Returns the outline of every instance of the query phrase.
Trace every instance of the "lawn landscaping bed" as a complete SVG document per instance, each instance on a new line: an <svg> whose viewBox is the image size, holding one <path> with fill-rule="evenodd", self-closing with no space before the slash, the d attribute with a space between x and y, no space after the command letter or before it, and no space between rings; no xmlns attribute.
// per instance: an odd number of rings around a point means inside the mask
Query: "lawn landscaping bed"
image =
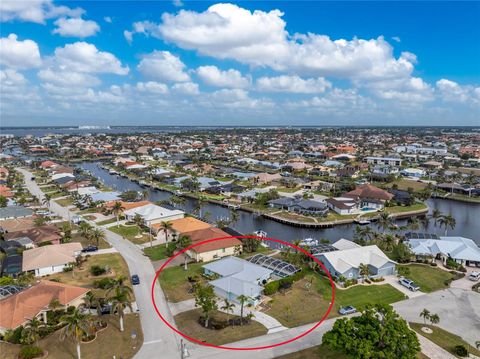
<svg viewBox="0 0 480 359"><path fill-rule="evenodd" d="M419 334L430 340L447 351L456 356L460 358L454 351L456 345L462 345L469 351L467 352L480 357L480 350L478 350L464 341L461 337L446 331L436 326L431 325L427 325L419 323L409 323L412 329L416 331ZM423 327L427 327L433 330L431 334L425 332L420 329Z"/></svg>
<svg viewBox="0 0 480 359"><path fill-rule="evenodd" d="M223 329L216 330L206 328L199 323L199 318L202 314L201 308L188 311L177 314L174 318L179 330L195 339L217 345L226 344L253 337L255 337L267 334L267 329L259 323L253 320L248 324L233 326L229 326ZM216 311L211 314L211 320L223 321L227 321L227 313ZM229 319L237 319L238 317L231 315L230 314Z"/></svg>
<svg viewBox="0 0 480 359"><path fill-rule="evenodd" d="M167 253L166 244L160 244L162 245L158 245L151 247L144 248L144 254L148 256L150 260L154 261L163 259L168 258Z"/></svg>
<svg viewBox="0 0 480 359"><path fill-rule="evenodd" d="M142 229L139 229L137 225L125 226L124 224L119 226L112 226L107 229L127 239L133 243L138 244L142 244L146 243L150 241L150 233L144 233ZM137 239L136 237L140 232L143 236Z"/></svg>
<svg viewBox="0 0 480 359"><path fill-rule="evenodd" d="M119 321L117 316L104 315L100 318L108 323L107 328L98 332L96 339L88 343L81 343L81 349L82 359L88 359L111 358L114 356L125 359L133 357L140 348L143 342L143 336L139 318L137 314L129 314L124 316L124 332L120 332L119 327ZM75 342L69 338L61 340L59 331L58 331L39 341L38 346L48 353L48 359L77 359ZM17 359L21 346L1 342L0 345L0 352L3 359ZM136 334L136 339L130 338L133 330Z"/></svg>
<svg viewBox="0 0 480 359"><path fill-rule="evenodd" d="M189 291L192 287L188 280L189 277L194 277L201 281L206 281L202 275L203 271L201 266L205 263L193 263L188 265L187 271L184 270L184 266L170 267L163 270L159 276L159 281L167 299L171 302L178 302L189 299L194 298L193 292L189 294Z"/></svg>
<svg viewBox="0 0 480 359"><path fill-rule="evenodd" d="M409 279L413 280L416 284L420 286L420 290L427 293L447 288L446 282L455 277L455 276L447 271L429 265L415 264L410 264L408 265L402 265L402 267L408 268L410 272L406 277Z"/></svg>

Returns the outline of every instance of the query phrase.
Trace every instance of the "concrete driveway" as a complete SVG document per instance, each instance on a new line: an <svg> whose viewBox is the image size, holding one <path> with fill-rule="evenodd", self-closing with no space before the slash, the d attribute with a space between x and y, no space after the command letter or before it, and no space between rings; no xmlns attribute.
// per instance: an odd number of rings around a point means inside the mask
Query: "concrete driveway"
<svg viewBox="0 0 480 359"><path fill-rule="evenodd" d="M404 318L409 321L422 323L424 321L419 316L420 312L425 308L431 312L439 315L440 319L438 326L461 337L471 345L475 345L475 341L480 340L480 294L474 292L470 290L464 290L457 288L450 288L420 296L412 299L399 302L393 304L394 309Z"/></svg>

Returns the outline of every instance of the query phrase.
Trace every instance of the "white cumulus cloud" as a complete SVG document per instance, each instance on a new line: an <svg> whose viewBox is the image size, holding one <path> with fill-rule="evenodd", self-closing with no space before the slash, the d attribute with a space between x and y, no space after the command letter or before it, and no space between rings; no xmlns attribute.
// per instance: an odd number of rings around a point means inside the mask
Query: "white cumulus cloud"
<svg viewBox="0 0 480 359"><path fill-rule="evenodd" d="M242 76L241 72L234 69L230 69L226 71L222 71L215 66L202 66L197 68L196 72L199 77L202 81L208 85L217 87L228 88L247 88L250 84L250 80L246 77Z"/></svg>
<svg viewBox="0 0 480 359"><path fill-rule="evenodd" d="M185 71L186 66L180 59L180 58L172 54L168 51L153 51L151 54L144 55L138 66L138 70L146 77L163 81L176 82L185 82L190 80L190 76Z"/></svg>
<svg viewBox="0 0 480 359"><path fill-rule="evenodd" d="M8 67L18 69L25 69L37 67L41 65L41 59L38 45L35 41L27 39L28 40L18 40L17 34L11 34L7 37L0 39L0 63Z"/></svg>
<svg viewBox="0 0 480 359"><path fill-rule="evenodd" d="M56 20L54 24L58 27L53 30L53 34L58 34L65 37L76 37L83 38L95 35L96 33L100 31L100 27L95 21L89 20L85 20L81 18L61 18Z"/></svg>
<svg viewBox="0 0 480 359"><path fill-rule="evenodd" d="M293 76L281 75L283 76L271 77L262 77L256 80L256 85L258 90L268 92L278 92L301 93L306 94L323 93L326 89L331 87L331 83L323 78L311 78L303 79L297 76Z"/></svg>
<svg viewBox="0 0 480 359"><path fill-rule="evenodd" d="M84 12L84 10L80 8L72 8L65 6L58 6L54 5L52 0L30 0L26 1L22 0L2 0L0 3L0 21L7 21L18 20L43 24L46 19L55 18L61 16L67 16L76 17L81 16Z"/></svg>

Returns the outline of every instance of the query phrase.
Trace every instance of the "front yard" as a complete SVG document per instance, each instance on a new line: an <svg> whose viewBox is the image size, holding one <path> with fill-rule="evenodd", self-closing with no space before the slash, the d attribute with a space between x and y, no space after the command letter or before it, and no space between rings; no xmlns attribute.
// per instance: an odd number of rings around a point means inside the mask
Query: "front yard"
<svg viewBox="0 0 480 359"><path fill-rule="evenodd" d="M91 342L81 344L81 349L82 359L88 359L111 358L115 357L127 359L133 357L140 348L143 342L143 335L138 314L130 314L125 316L124 325L125 325L124 332L120 332L119 327L119 321L117 316L106 315L101 317L106 320L108 324L106 329L99 332L96 339ZM77 359L75 342L69 338L61 341L59 331L58 331L39 341L39 346L43 349L48 352L48 359ZM17 359L20 345L16 345L0 342L0 351L2 354L2 359ZM132 339L132 332L136 332L136 338Z"/></svg>
<svg viewBox="0 0 480 359"><path fill-rule="evenodd" d="M420 286L420 290L427 293L447 288L449 285L445 285L445 281L455 277L450 272L434 267L428 265L416 264L410 264L401 266L409 268L410 274L406 275L407 278L413 280L416 284Z"/></svg>
<svg viewBox="0 0 480 359"><path fill-rule="evenodd" d="M166 268L159 274L159 281L167 299L172 302L178 302L193 298L193 293L188 293L192 286L188 281L188 277L195 277L201 280L203 279L202 275L203 271L201 267L206 263L190 263L186 272L184 269L184 265L180 266Z"/></svg>
<svg viewBox="0 0 480 359"><path fill-rule="evenodd" d="M151 247L144 248L144 254L148 256L150 260L154 261L163 259L168 258L167 254L166 253L166 244L160 244L162 245L158 245Z"/></svg>
<svg viewBox="0 0 480 359"><path fill-rule="evenodd" d="M136 244L143 244L149 242L151 236L149 233L145 233L142 228L140 228L136 225L131 225L127 226L123 225L117 227L116 225L108 228L108 230L118 234ZM137 238L137 235L141 234L141 237Z"/></svg>
<svg viewBox="0 0 480 359"><path fill-rule="evenodd" d="M67 207L73 205L73 201L72 198L68 197L66 198L64 198L56 200L56 201L60 206Z"/></svg>
<svg viewBox="0 0 480 359"><path fill-rule="evenodd" d="M206 328L197 321L202 314L201 308L188 311L177 314L174 318L179 330L191 337L211 344L220 345L230 343L249 338L267 334L267 329L259 323L253 320L249 324L245 324L241 326L230 326L226 328L218 330L210 329ZM225 321L227 320L227 314L222 312L216 311L211 316L215 319ZM229 319L238 318L237 316L230 315Z"/></svg>

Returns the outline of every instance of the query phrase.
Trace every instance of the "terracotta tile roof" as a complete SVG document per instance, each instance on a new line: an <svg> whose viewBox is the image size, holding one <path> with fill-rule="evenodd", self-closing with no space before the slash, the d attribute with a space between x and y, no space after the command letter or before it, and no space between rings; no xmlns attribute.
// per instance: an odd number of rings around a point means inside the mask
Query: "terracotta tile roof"
<svg viewBox="0 0 480 359"><path fill-rule="evenodd" d="M181 234L189 232L205 229L213 227L207 223L192 217L185 217L185 218L169 221L172 225L172 229ZM151 224L152 229L161 230L162 225L161 223Z"/></svg>
<svg viewBox="0 0 480 359"><path fill-rule="evenodd" d="M69 243L44 246L24 251L23 256L22 270L26 271L53 266L64 265L75 261L76 256L82 249L82 245L77 242L73 242Z"/></svg>
<svg viewBox="0 0 480 359"><path fill-rule="evenodd" d="M145 200L146 201L129 202L119 201L124 209L124 211L139 207L145 206L146 205L153 204L152 202ZM111 201L106 203L106 206L110 208L113 207L116 201Z"/></svg>
<svg viewBox="0 0 480 359"><path fill-rule="evenodd" d="M365 184L359 186L354 190L344 194L344 196L353 197L366 198L373 199L386 200L390 200L394 197L393 194L374 186L370 184Z"/></svg>
<svg viewBox="0 0 480 359"><path fill-rule="evenodd" d="M12 193L10 188L6 186L0 185L0 196L6 197L8 198L13 197L13 193Z"/></svg>
<svg viewBox="0 0 480 359"><path fill-rule="evenodd" d="M7 231L8 232L13 232L27 230L32 228L35 227L34 221L36 217L27 217L25 218L19 218L4 220L0 221L0 227Z"/></svg>
<svg viewBox="0 0 480 359"><path fill-rule="evenodd" d="M43 310L48 307L52 300L56 299L63 305L67 306L76 299L81 297L87 293L90 289L49 281L40 281L39 283L14 295L8 297L0 301L0 328L9 329L14 329L37 315Z"/></svg>
<svg viewBox="0 0 480 359"><path fill-rule="evenodd" d="M220 229L213 227L208 228L189 232L182 233L190 237L193 243L215 238L230 237L230 235ZM223 240L215 241L201 245L192 249L195 252L200 253L207 252L224 248L230 248L238 245L242 245L241 241L235 238L229 238Z"/></svg>
<svg viewBox="0 0 480 359"><path fill-rule="evenodd" d="M28 237L36 244L43 242L50 241L55 244L59 242L61 238L60 231L56 226L52 225L45 225L43 226L30 228L28 229L10 232L5 235L5 239L8 240L17 238L22 237Z"/></svg>

